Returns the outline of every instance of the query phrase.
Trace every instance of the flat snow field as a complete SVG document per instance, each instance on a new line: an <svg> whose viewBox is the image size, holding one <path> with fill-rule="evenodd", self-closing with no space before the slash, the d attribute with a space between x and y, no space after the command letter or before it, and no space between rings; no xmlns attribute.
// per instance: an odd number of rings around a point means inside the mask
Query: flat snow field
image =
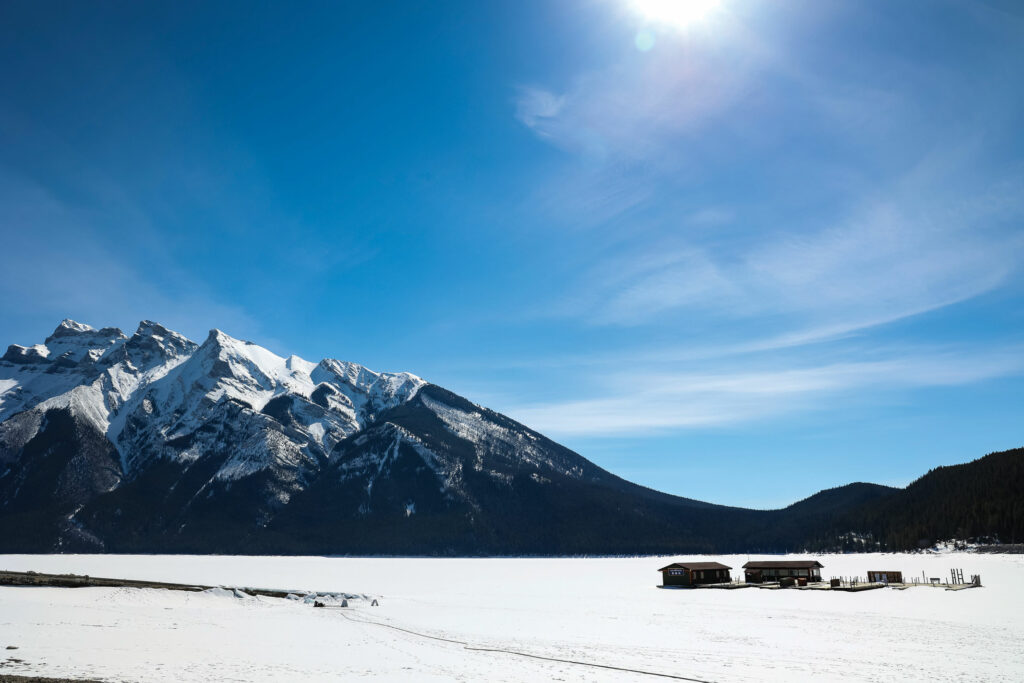
<svg viewBox="0 0 1024 683"><path fill-rule="evenodd" d="M681 557L582 559L362 559L309 557L0 555L0 569L226 585L345 592L366 597L349 600L349 609L316 609L300 600L236 597L226 591L191 593L146 589L0 587L0 673L123 681L301 681L375 679L399 681L785 681L1024 681L1024 556L947 553L927 555L874 554L814 556L826 566L822 575L865 575L868 570L902 570L906 576L948 577L951 567L981 575L984 587L953 592L929 587L856 593L785 590L661 590L658 568ZM736 570L749 559L772 559L764 556L713 556Z"/></svg>

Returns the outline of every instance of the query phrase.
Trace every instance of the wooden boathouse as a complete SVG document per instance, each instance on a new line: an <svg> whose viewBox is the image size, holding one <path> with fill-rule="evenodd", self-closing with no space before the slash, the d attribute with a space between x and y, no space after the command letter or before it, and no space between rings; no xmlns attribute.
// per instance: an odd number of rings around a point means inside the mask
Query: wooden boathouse
<svg viewBox="0 0 1024 683"><path fill-rule="evenodd" d="M707 584L727 583L731 581L730 571L731 567L715 562L684 562L670 564L658 570L663 574L663 586L691 586Z"/></svg>
<svg viewBox="0 0 1024 683"><path fill-rule="evenodd" d="M821 581L820 569L824 566L816 560L786 560L784 561L750 561L743 565L745 572L745 582L750 583L762 583L779 581L783 579L794 578L798 580L803 579L807 582L816 582Z"/></svg>

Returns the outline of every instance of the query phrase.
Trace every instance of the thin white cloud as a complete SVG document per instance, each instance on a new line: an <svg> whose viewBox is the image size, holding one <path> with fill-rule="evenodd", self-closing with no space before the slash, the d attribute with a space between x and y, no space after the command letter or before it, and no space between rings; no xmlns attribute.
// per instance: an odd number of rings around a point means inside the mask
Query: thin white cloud
<svg viewBox="0 0 1024 683"><path fill-rule="evenodd" d="M546 127L550 121L558 116L565 103L565 97L556 95L542 88L534 86L522 86L519 91L516 101L516 117L525 125L543 135Z"/></svg>
<svg viewBox="0 0 1024 683"><path fill-rule="evenodd" d="M793 345L834 337L964 301L1002 285L1017 271L1024 252L1024 235L1006 227L1024 219L1024 182L1007 181L984 197L943 191L954 183L950 181L922 189L920 181L884 200L869 200L848 219L816 231L776 231L752 235L747 243L703 246L665 242L613 256L598 265L581 282L566 311L593 324L639 325L664 322L666 316L698 313L728 320L775 319L786 325L766 340L771 345Z"/></svg>
<svg viewBox="0 0 1024 683"><path fill-rule="evenodd" d="M637 263L625 267L624 277L618 278L619 283L603 300L593 314L592 323L635 324L646 322L668 310L714 304L725 298L740 297L741 293L717 264L701 250L685 249L673 252L648 254Z"/></svg>
<svg viewBox="0 0 1024 683"><path fill-rule="evenodd" d="M523 205L532 210L538 210L550 219L554 225L576 229L590 229L626 215L650 201L655 195L654 185L656 181L640 168L629 168L624 163L603 163L595 166L578 169L573 174L555 173L539 179L534 189L526 197Z"/></svg>
<svg viewBox="0 0 1024 683"><path fill-rule="evenodd" d="M609 376L599 398L570 400L507 407L504 412L541 432L556 437L572 435L601 436L650 434L682 429L738 424L800 412L812 411L849 392L872 390L878 395L896 390L941 386L957 386L1024 373L1024 349L1014 348L985 352L930 352L871 361L832 363L778 370L767 364L735 370L721 368L715 371L662 373L650 371L619 372Z"/></svg>
<svg viewBox="0 0 1024 683"><path fill-rule="evenodd" d="M667 45L645 60L626 60L615 67L578 76L571 87L561 93L539 86L519 86L515 102L516 118L539 137L563 149L594 159L613 161L650 161L655 158L668 160L673 155L664 151L665 139L696 133L715 116L742 99L751 70L742 53L724 56L720 53L691 51L684 44Z"/></svg>
<svg viewBox="0 0 1024 683"><path fill-rule="evenodd" d="M737 344L792 345L840 336L965 301L1006 283L1024 254L1024 240L1005 226L1006 215L1024 220L1024 185L1019 178L1004 179L987 188L964 169L977 168L984 143L947 131L950 143L925 150L917 166L872 181L850 171L846 200L856 208L822 225L792 224L786 212L768 205L746 209L743 218L757 222L749 226L738 224L730 207L680 213L672 201L698 172L690 167L689 148L701 136L724 136L734 144L743 144L722 122L742 103L742 118L756 137L759 107L764 107L777 118L789 103L774 100L758 85L767 75L791 83L798 99L818 114L832 134L874 146L901 130L928 122L925 105L885 81L873 82L865 73L838 84L817 65L796 62L788 50L768 43L736 16L716 29L715 38L666 41L649 55L626 57L601 70L579 75L565 90L533 86L518 89L516 117L542 139L594 163L573 166L539 184L540 207L551 215L575 216L563 223L606 227L647 243L630 248L625 240L610 245L610 254L547 312L602 325L639 326L694 315L729 320L772 319L777 328L760 340L740 339ZM896 62L898 70L916 85L931 84L935 68ZM716 242L712 231L697 228L726 224L745 241ZM645 220L662 228L647 231L632 218L646 210Z"/></svg>

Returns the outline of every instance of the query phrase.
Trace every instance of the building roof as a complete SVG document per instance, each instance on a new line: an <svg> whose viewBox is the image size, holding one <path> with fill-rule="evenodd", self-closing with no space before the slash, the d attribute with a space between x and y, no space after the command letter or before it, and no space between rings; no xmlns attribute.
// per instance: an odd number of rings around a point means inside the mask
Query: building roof
<svg viewBox="0 0 1024 683"><path fill-rule="evenodd" d="M722 569L729 570L731 567L715 562L678 562L665 566L657 571L664 571L673 568L678 568L692 570L703 570Z"/></svg>
<svg viewBox="0 0 1024 683"><path fill-rule="evenodd" d="M743 569L758 569L781 568L823 568L822 564L815 560L793 560L791 561L750 561L743 565Z"/></svg>

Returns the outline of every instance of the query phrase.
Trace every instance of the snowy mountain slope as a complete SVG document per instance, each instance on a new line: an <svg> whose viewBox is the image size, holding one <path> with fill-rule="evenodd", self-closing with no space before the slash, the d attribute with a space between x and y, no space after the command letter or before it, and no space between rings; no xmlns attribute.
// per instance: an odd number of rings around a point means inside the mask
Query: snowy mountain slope
<svg viewBox="0 0 1024 683"><path fill-rule="evenodd" d="M257 420L242 442L261 441L271 456L280 455L279 440L256 432L287 425L297 446L324 457L338 440L353 433L376 414L412 396L424 382L410 374L378 374L354 364L328 359L318 365L294 356L284 359L265 349L214 330L201 346L151 321L143 321L131 339L115 328L99 330L65 319L44 344L29 347L11 346L0 363L0 420L28 411L36 417L19 419L20 428L2 443L8 459L35 434L25 426L49 410L66 409L104 434L120 452L125 473L131 477L145 460L156 457L190 460L203 456L203 448L217 446L202 436L224 417L229 405L236 404L256 413L267 412L266 425ZM259 459L259 445L248 459L241 449L218 475L227 479L270 464L274 457Z"/></svg>
<svg viewBox="0 0 1024 683"><path fill-rule="evenodd" d="M98 330L66 319L42 344L10 347L0 362L0 551L101 550L115 552L446 554L540 554L777 551L812 542L824 548L855 528L873 528L897 538L870 511L881 505L897 505L901 490L863 485L813 497L784 510L760 511L725 507L657 492L621 479L523 425L408 373L378 373L351 362L328 359L315 363L293 356L285 358L214 329L200 345L154 322L142 321L130 338L115 327ZM981 519L1003 519L987 509Z"/></svg>
<svg viewBox="0 0 1024 683"><path fill-rule="evenodd" d="M337 444L323 473L268 525L267 532L280 547L293 545L317 553L337 552L337 539L343 539L348 553L465 554L643 552L657 547L710 546L709 530L703 519L749 513L659 493L618 478L575 453L520 424L435 385L426 384L411 399L381 414L375 424Z"/></svg>
<svg viewBox="0 0 1024 683"><path fill-rule="evenodd" d="M573 521L554 522L548 513L580 504L595 521L611 514L621 528L648 514L665 526L666 509L715 507L662 494L627 483L528 428L407 373L378 373L351 362L327 359L315 364L294 356L285 358L214 329L200 345L152 321L142 321L131 338L115 328L98 329L65 319L43 344L10 347L0 365L0 518L21 522L15 531L42 526L48 530L31 538L42 547L216 551L262 547L271 552L316 548L318 552L379 551L455 552L538 548L527 524L548 528L546 544L555 547L554 530Z"/></svg>
<svg viewBox="0 0 1024 683"><path fill-rule="evenodd" d="M96 329L65 319L44 343L28 346L11 345L0 361L0 421L17 412L32 407L46 400L60 396L96 378L101 372L97 362L107 353L124 343L128 338L117 328Z"/></svg>
<svg viewBox="0 0 1024 683"><path fill-rule="evenodd" d="M375 373L356 364L327 359L317 365L294 356L284 359L265 349L213 330L201 346L152 321L143 321L130 339L116 328L97 329L66 319L43 344L10 347L0 363L0 480L0 507L16 510L19 500L37 502L42 493L25 488L23 479L42 458L66 480L90 481L96 477L70 455L59 465L51 448L40 456L33 446L50 439L75 452L86 441L101 443L112 461L99 468L109 474L94 486L79 486L63 507L77 511L98 494L110 492L122 483L153 476L154 464L173 464L179 472L204 470L204 479L195 482L186 506L199 494L210 495L216 482L232 482L264 474L254 517L261 519L269 514L267 509L284 504L327 460L336 443L361 429L373 416L413 396L425 382L410 374Z"/></svg>

